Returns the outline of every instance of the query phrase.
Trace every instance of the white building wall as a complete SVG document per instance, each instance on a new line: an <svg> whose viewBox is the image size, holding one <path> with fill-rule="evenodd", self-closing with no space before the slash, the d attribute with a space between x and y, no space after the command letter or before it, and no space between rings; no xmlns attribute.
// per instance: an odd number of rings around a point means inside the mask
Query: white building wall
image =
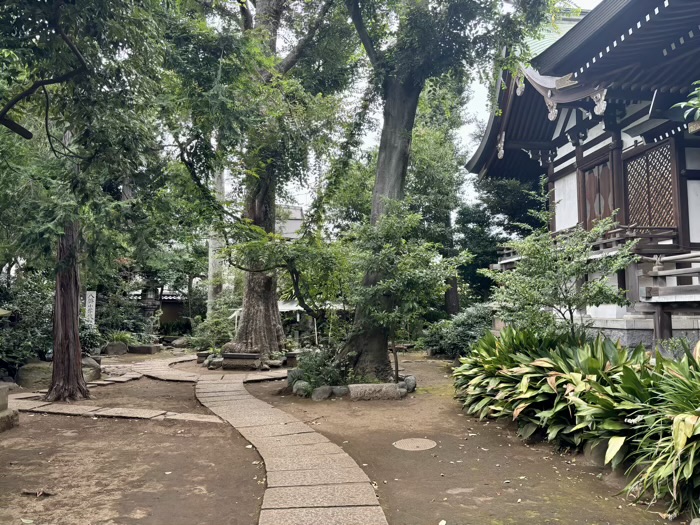
<svg viewBox="0 0 700 525"><path fill-rule="evenodd" d="M700 180L689 180L687 183L689 228L690 242L696 243L700 243ZM700 151L700 150L688 150L691 151Z"/></svg>
<svg viewBox="0 0 700 525"><path fill-rule="evenodd" d="M554 182L554 198L556 203L555 210L555 221L556 231L574 227L578 222L578 199L577 174L574 172Z"/></svg>

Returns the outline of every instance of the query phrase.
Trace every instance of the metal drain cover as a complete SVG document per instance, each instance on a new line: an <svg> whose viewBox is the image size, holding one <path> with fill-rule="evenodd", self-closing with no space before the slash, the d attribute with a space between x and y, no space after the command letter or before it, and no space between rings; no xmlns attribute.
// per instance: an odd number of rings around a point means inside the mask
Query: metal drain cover
<svg viewBox="0 0 700 525"><path fill-rule="evenodd" d="M405 439L394 442L393 446L401 450L414 451L419 451L428 450L433 448L437 446L436 442L428 439L418 438L408 438L410 439Z"/></svg>

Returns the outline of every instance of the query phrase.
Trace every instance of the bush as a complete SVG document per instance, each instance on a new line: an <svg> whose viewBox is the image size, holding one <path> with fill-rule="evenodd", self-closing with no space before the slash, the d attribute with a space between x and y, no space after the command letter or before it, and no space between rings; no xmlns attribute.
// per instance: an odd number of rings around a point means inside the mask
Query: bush
<svg viewBox="0 0 700 525"><path fill-rule="evenodd" d="M119 331L124 331L134 333L143 333L147 331L148 327L148 321L144 316L140 307L138 301L129 298L125 291L110 294L105 301L99 296L96 311L96 323L99 330L104 333Z"/></svg>
<svg viewBox="0 0 700 525"><path fill-rule="evenodd" d="M333 386L346 385L354 381L353 369L348 358L331 349L316 349L302 352L299 358L299 362L298 367L302 375L300 379L309 383L313 389L325 385Z"/></svg>
<svg viewBox="0 0 700 525"><path fill-rule="evenodd" d="M664 358L658 351L654 365L642 346L629 351L601 336L592 342L568 340L563 336L545 338L526 332L507 329L499 339L489 334L475 345L472 352L455 371L455 385L468 413L482 417L511 417L519 422L522 437L528 437L538 430L545 432L548 438L569 446L580 446L586 442L606 447L605 461L614 467L625 461L629 466L628 474L635 475L626 491L638 498L652 493L654 500L670 499L667 518L672 518L689 509L694 517L700 514L700 386L699 343L694 353L683 343L684 356L680 362Z"/></svg>
<svg viewBox="0 0 700 525"><path fill-rule="evenodd" d="M432 325L429 329L427 334L420 344L427 349L434 355L444 355L451 358L466 355L470 347L486 333L492 327L492 312L486 305L477 304L456 315L451 319L441 321Z"/></svg>
<svg viewBox="0 0 700 525"><path fill-rule="evenodd" d="M214 304L212 315L203 321L196 322L190 340L190 346L198 351L206 351L211 349L215 349L234 339L235 335L235 324L234 320L230 319L231 314L240 306L240 298L233 290L225 289L224 290Z"/></svg>
<svg viewBox="0 0 700 525"><path fill-rule="evenodd" d="M111 342L119 342L123 343L127 345L134 345L137 341L136 337L132 333L123 331L116 331L108 334L108 340Z"/></svg>
<svg viewBox="0 0 700 525"><path fill-rule="evenodd" d="M52 317L54 284L39 274L29 273L24 273L15 280L11 287L0 286L0 306L12 312L12 316L0 318L0 367L7 368L11 375L21 366L33 358L45 359L47 354L51 352L53 346L52 329Z"/></svg>
<svg viewBox="0 0 700 525"><path fill-rule="evenodd" d="M94 354L98 352L103 343L104 339L102 335L95 326L85 323L81 318L79 335L81 347L83 353L90 354Z"/></svg>

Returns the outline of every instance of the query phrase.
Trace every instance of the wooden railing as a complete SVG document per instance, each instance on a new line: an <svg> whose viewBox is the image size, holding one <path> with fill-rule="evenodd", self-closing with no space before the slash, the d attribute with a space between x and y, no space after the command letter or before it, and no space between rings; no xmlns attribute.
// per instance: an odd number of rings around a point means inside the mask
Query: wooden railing
<svg viewBox="0 0 700 525"><path fill-rule="evenodd" d="M595 252L604 253L610 251L614 251L620 247L632 241L636 241L634 252L640 255L649 256L678 254L683 252L679 245L678 229L674 228L665 228L634 225L629 226L621 225L606 234L603 238L593 244L591 249ZM497 266L502 269L508 269L513 267L519 258L516 251L508 247L504 247L499 250L499 262ZM571 230L567 229L551 233L556 237L566 236Z"/></svg>
<svg viewBox="0 0 700 525"><path fill-rule="evenodd" d="M644 258L648 262L655 262L651 271L641 272L641 275L652 278L652 287L640 287L640 297L648 302L663 303L671 303L700 302L700 287L697 283L700 278L700 267L677 268L678 264L683 263L687 264L700 263L700 252L675 256L658 256L653 259ZM690 284L678 284L678 278L691 278ZM675 279L676 283L669 287L669 278Z"/></svg>

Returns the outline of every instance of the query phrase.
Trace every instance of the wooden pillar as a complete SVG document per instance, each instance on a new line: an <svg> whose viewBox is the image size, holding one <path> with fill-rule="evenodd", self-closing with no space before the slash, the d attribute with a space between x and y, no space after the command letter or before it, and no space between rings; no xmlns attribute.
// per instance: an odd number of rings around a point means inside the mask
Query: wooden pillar
<svg viewBox="0 0 700 525"><path fill-rule="evenodd" d="M578 213L579 222L585 229L587 224L586 201L586 192L585 175L581 168L583 163L584 153L584 149L582 144L580 141L575 143L577 178L577 191Z"/></svg>
<svg viewBox="0 0 700 525"><path fill-rule="evenodd" d="M611 146L611 163L613 182L613 197L615 209L619 210L615 220L621 224L628 225L627 209L626 202L625 181L624 166L622 153L623 149L623 144L620 127L616 126L611 132L612 141Z"/></svg>
<svg viewBox="0 0 700 525"><path fill-rule="evenodd" d="M672 326L672 315L670 311L666 310L662 304L654 304L654 337L655 341L666 340L671 339L673 335Z"/></svg>

